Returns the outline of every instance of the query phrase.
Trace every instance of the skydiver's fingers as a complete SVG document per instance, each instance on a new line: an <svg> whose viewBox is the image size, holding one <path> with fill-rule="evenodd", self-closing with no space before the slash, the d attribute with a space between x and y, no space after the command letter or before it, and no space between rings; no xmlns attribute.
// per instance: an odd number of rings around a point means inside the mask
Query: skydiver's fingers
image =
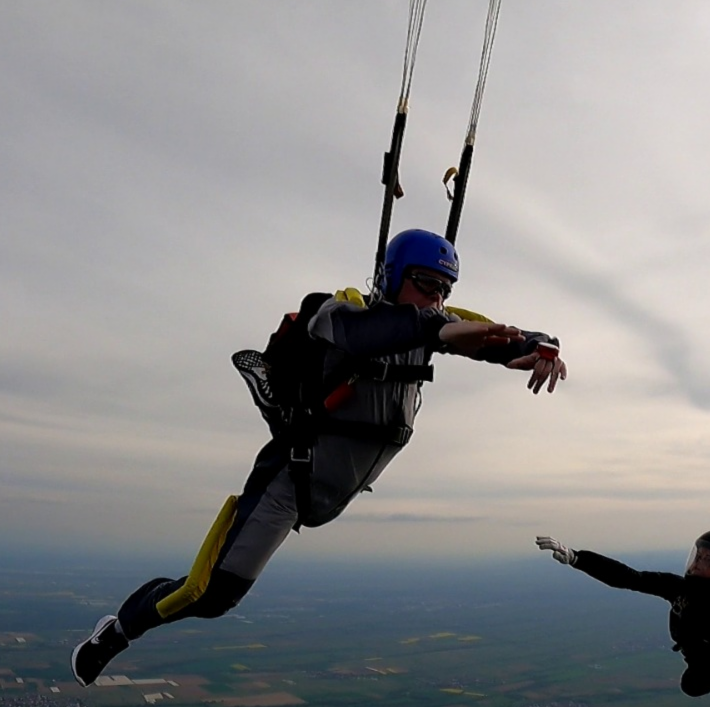
<svg viewBox="0 0 710 707"><path fill-rule="evenodd" d="M563 564L570 565L574 565L576 561L576 554L574 550L568 548L552 537L546 536L537 536L536 543L541 550L551 550L553 559Z"/></svg>
<svg viewBox="0 0 710 707"><path fill-rule="evenodd" d="M556 358L552 360L540 357L536 362L533 368L533 372L528 382L527 386L534 394L538 394L549 377L549 382L547 388L548 393L553 393L559 380L565 380L567 375L567 370L566 365L562 359Z"/></svg>
<svg viewBox="0 0 710 707"><path fill-rule="evenodd" d="M537 536L535 542L538 546L540 550L551 550L555 551L560 547L560 543L552 537L546 536Z"/></svg>
<svg viewBox="0 0 710 707"><path fill-rule="evenodd" d="M439 337L443 342L455 345L462 341L467 341L471 339L481 340L490 333L501 333L506 325L502 325L473 321L458 321L445 324L439 331Z"/></svg>
<svg viewBox="0 0 710 707"><path fill-rule="evenodd" d="M485 338L485 345L501 343L508 343L511 341L524 341L524 337L518 328L498 323L486 323L487 330Z"/></svg>
<svg viewBox="0 0 710 707"><path fill-rule="evenodd" d="M533 368L533 372L528 382L527 388L532 391L536 396L550 375L554 368L554 362L543 358L538 358Z"/></svg>
<svg viewBox="0 0 710 707"><path fill-rule="evenodd" d="M505 336L509 338L510 340L520 342L525 341L525 337L522 333L517 327L507 326L505 328Z"/></svg>
<svg viewBox="0 0 710 707"><path fill-rule="evenodd" d="M567 371L566 364L561 359L557 359L550 377L550 381L547 389L548 393L554 392L558 380L564 381L567 376Z"/></svg>
<svg viewBox="0 0 710 707"><path fill-rule="evenodd" d="M506 365L507 368L519 370L531 370L539 358L536 353L533 353L514 359L507 364Z"/></svg>
<svg viewBox="0 0 710 707"><path fill-rule="evenodd" d="M484 338L482 346L497 345L504 345L510 343L510 338L502 336L494 335L489 335Z"/></svg>
<svg viewBox="0 0 710 707"><path fill-rule="evenodd" d="M527 388L537 395L549 377L549 383L547 389L550 394L555 390L558 380L565 380L567 376L567 367L563 360L557 357L552 359L543 357L537 351L513 360L506 364L508 368L520 370L533 370L527 384Z"/></svg>
<svg viewBox="0 0 710 707"><path fill-rule="evenodd" d="M510 340L518 341L524 338L517 328L498 323L470 321L458 321L445 324L439 332L439 339L465 355L474 355L482 346L507 344Z"/></svg>

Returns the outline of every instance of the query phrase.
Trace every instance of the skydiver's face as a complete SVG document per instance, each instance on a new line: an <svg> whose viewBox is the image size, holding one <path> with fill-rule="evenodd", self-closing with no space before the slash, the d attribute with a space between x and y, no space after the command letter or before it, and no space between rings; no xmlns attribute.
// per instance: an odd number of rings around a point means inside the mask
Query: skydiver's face
<svg viewBox="0 0 710 707"><path fill-rule="evenodd" d="M710 578L710 549L703 547L696 548L695 556L687 570L686 574L696 576Z"/></svg>
<svg viewBox="0 0 710 707"><path fill-rule="evenodd" d="M450 279L437 271L423 267L414 267L404 275L402 287L397 297L397 303L413 303L420 309L430 307L442 310L444 301L451 293L452 283Z"/></svg>

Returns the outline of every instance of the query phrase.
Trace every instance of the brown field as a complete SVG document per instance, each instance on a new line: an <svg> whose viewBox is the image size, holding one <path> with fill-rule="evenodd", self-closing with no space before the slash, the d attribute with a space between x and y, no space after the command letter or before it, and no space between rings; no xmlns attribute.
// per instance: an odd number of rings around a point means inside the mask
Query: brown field
<svg viewBox="0 0 710 707"><path fill-rule="evenodd" d="M22 641L18 642L18 638L24 639L24 642L27 643L38 640L37 634L32 633L18 632L13 633L0 633L0 645L15 645L19 646L23 645Z"/></svg>
<svg viewBox="0 0 710 707"><path fill-rule="evenodd" d="M180 686L199 686L209 681L206 678L200 675L194 674L180 674L178 675L166 675L165 679L169 681L174 681Z"/></svg>
<svg viewBox="0 0 710 707"><path fill-rule="evenodd" d="M255 681L253 682L245 683L243 686L244 689L253 689L257 690L259 689L263 690L264 689L268 689L271 687L270 683L263 681Z"/></svg>
<svg viewBox="0 0 710 707"><path fill-rule="evenodd" d="M211 700L215 697L201 686L209 681L200 675L188 674L183 675L174 675L166 676L166 680L171 680L177 683L178 687L170 687L169 691L180 696L181 701L194 701L198 700L205 701Z"/></svg>
<svg viewBox="0 0 710 707"><path fill-rule="evenodd" d="M496 692L503 694L511 692L517 692L525 689L530 687L534 685L534 681L530 680L523 680L513 683L507 683L503 685L496 686Z"/></svg>
<svg viewBox="0 0 710 707"><path fill-rule="evenodd" d="M276 692L259 695L249 696L238 698L223 698L210 700L211 703L216 703L225 707L282 707L290 705L302 705L307 703L305 701L287 692Z"/></svg>
<svg viewBox="0 0 710 707"><path fill-rule="evenodd" d="M179 686L161 685L178 698L178 702L201 702L219 707L284 707L307 704L305 701L290 693L284 691L250 695L242 697L217 697L203 688L208 681L204 677L192 674L165 676L166 680L175 682ZM101 694L104 700L108 700L107 704L114 704L118 698L122 704L128 694L125 690L126 686L113 686L107 685L92 689ZM40 693L48 692L48 688L44 687L40 681L28 680L23 684L10 680L0 678L0 689L21 693L26 689L29 682L37 682ZM64 695L78 696L85 694L85 689L73 682L55 684ZM269 688L269 683L257 681L244 686L254 690ZM142 691L144 686L133 684L132 689ZM7 674L11 671L4 669L2 674Z"/></svg>

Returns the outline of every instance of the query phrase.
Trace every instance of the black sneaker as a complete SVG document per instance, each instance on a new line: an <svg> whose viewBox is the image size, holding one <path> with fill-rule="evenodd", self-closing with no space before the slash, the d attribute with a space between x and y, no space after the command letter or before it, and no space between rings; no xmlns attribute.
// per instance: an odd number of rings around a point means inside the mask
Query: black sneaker
<svg viewBox="0 0 710 707"><path fill-rule="evenodd" d="M107 615L98 621L91 636L77 646L72 653L71 666L75 678L80 685L87 687L93 683L113 658L129 646L129 642L122 633L116 630L117 616Z"/></svg>
<svg viewBox="0 0 710 707"><path fill-rule="evenodd" d="M232 355L232 362L244 379L254 402L269 425L279 423L281 416L280 407L274 398L273 392L268 378L266 366L259 351L252 350L243 350Z"/></svg>

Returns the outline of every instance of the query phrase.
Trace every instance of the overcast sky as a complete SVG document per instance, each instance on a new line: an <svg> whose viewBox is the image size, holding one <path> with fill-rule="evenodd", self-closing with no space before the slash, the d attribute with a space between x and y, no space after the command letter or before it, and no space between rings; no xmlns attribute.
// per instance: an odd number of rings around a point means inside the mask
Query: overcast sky
<svg viewBox="0 0 710 707"><path fill-rule="evenodd" d="M2 315L0 386L0 548L114 550L130 553L193 553L228 493L238 493L267 432L229 358L239 348L262 348L281 317L309 291L365 286L372 273L383 189L379 181L382 153L388 148L401 77L409 3L405 0L135 1L39 0L0 5L0 311ZM710 296L707 269L710 258L710 5L704 0L535 0L503 0L459 239L462 273L451 302L509 324L559 335L570 376L554 395L530 395L524 373L448 357L437 361L436 382L426 386L415 438L369 493L332 525L291 536L282 552L298 555L530 555L535 534L553 534L571 546L616 554L642 549L685 548L710 526ZM448 209L441 177L459 158L476 84L487 1L432 0L427 8L414 77L401 174L406 197L396 204L392 233L412 226L444 231Z"/></svg>

